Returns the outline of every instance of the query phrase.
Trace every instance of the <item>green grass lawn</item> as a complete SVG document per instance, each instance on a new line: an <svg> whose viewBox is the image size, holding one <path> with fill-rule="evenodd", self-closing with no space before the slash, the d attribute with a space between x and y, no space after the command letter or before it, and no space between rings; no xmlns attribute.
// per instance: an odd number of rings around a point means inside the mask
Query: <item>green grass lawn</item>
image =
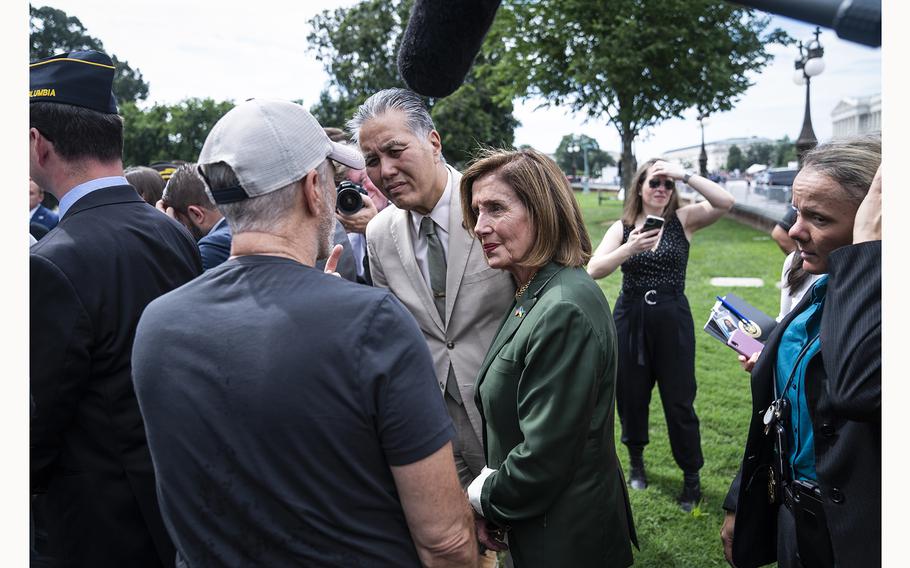
<svg viewBox="0 0 910 568"><path fill-rule="evenodd" d="M768 235L726 218L696 234L691 244L686 289L696 327L696 373L698 388L695 406L701 425L702 445L705 461L701 476L704 498L701 506L688 515L677 508L675 498L681 489L682 475L672 458L658 390L654 389L650 411L650 443L645 452L649 486L645 491L629 491L641 551L635 554L635 565L663 568L725 566L719 535L723 517L722 502L741 459L747 430L751 399L748 375L740 368L735 352L704 332L702 328L717 295L733 292L774 317L779 312L779 291L776 286L784 256ZM621 201L610 201L598 206L596 194L577 195L594 247L598 245L607 229L621 214ZM717 276L761 278L765 284L760 288L723 289L710 285L709 279ZM612 308L621 286L621 271L598 281ZM615 427L618 454L628 476L628 455L620 440L618 416Z"/></svg>

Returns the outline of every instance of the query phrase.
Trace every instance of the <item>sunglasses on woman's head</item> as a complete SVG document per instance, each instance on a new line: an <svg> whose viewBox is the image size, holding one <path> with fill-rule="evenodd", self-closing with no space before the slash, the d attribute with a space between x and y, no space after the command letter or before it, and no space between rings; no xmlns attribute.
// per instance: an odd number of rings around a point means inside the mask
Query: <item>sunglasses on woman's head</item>
<svg viewBox="0 0 910 568"><path fill-rule="evenodd" d="M671 191L675 189L675 182L669 179L663 180L663 184L666 190ZM661 185L661 181L657 178L653 178L649 180L649 187L653 189L658 187Z"/></svg>

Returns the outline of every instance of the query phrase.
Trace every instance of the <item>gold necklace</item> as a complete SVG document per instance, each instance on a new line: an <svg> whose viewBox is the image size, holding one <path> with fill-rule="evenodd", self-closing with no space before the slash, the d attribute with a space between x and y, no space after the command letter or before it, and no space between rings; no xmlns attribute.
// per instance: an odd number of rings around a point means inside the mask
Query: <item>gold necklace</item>
<svg viewBox="0 0 910 568"><path fill-rule="evenodd" d="M518 290L515 295L516 300L521 298L523 294L527 291L527 289L536 275L537 271L538 270L534 270L531 275L527 282L521 286Z"/></svg>

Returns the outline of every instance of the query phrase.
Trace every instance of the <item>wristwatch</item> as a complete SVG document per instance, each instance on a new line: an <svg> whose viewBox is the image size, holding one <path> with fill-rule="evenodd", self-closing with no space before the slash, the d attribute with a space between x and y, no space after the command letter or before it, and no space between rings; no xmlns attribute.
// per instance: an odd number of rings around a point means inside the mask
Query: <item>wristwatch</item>
<svg viewBox="0 0 910 568"><path fill-rule="evenodd" d="M687 172L686 172L683 177L682 179L685 184L688 184L689 180L694 174Z"/></svg>

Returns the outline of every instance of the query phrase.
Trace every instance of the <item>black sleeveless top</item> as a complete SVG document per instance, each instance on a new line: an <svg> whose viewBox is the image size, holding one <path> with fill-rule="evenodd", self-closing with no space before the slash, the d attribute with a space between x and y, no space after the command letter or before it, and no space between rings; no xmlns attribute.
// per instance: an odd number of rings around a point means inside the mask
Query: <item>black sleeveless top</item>
<svg viewBox="0 0 910 568"><path fill-rule="evenodd" d="M685 235L683 226L675 214L664 226L663 234L656 251L648 250L634 255L620 266L623 274L622 291L629 293L636 291L641 292L652 289L660 291L683 293L685 287L686 271L689 252L689 242ZM634 226L624 226L622 244L626 243Z"/></svg>

